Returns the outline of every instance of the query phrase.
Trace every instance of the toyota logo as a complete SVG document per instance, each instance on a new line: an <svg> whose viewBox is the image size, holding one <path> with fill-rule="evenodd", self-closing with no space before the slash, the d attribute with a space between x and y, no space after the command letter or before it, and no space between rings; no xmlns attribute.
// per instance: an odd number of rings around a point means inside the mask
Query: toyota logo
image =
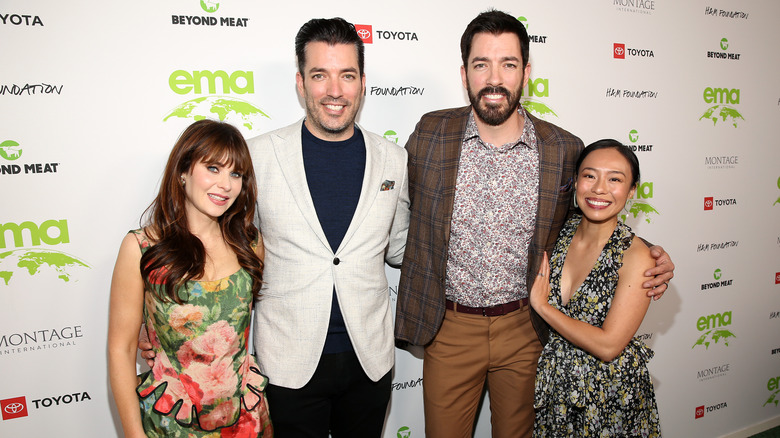
<svg viewBox="0 0 780 438"><path fill-rule="evenodd" d="M623 56L624 52L624 51L623 47L615 47L614 51L617 56Z"/></svg>
<svg viewBox="0 0 780 438"><path fill-rule="evenodd" d="M365 29L358 29L357 32L360 38L364 40L369 38L371 35L369 30Z"/></svg>
<svg viewBox="0 0 780 438"><path fill-rule="evenodd" d="M24 405L21 403L16 402L12 403L7 404L3 410L7 413L11 414L15 414L20 412L24 410Z"/></svg>
<svg viewBox="0 0 780 438"><path fill-rule="evenodd" d="M705 202L705 207L709 208L713 206L713 201L711 199L707 199Z"/></svg>

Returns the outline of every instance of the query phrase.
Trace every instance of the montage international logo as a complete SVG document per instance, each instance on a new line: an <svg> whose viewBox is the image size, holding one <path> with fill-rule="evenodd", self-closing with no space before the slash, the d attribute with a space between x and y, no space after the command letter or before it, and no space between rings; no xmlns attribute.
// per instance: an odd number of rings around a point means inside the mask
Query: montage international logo
<svg viewBox="0 0 780 438"><path fill-rule="evenodd" d="M58 162L39 162L28 163L16 162L22 157L23 147L17 142L13 140L5 140L0 143L0 157L4 160L0 160L0 175L36 174L57 173L60 163Z"/></svg>
<svg viewBox="0 0 780 438"><path fill-rule="evenodd" d="M30 281L34 282L43 281L54 284L78 282L91 267L86 263L78 258L63 252L47 248L28 248L25 244L37 247L43 243L50 246L70 243L67 220L62 220L47 220L38 225L30 221L26 221L19 224L9 222L0 225L0 286L19 286L26 285ZM9 243L13 243L14 249L6 250ZM24 240L25 235L30 237L28 241Z"/></svg>
<svg viewBox="0 0 780 438"><path fill-rule="evenodd" d="M716 88L708 87L703 90L703 98L705 103L712 104L699 118L699 120L712 120L713 126L726 124L730 124L736 129L740 120L746 120L734 106L740 104L740 89Z"/></svg>
<svg viewBox="0 0 780 438"><path fill-rule="evenodd" d="M731 332L730 327L732 323L732 311L724 311L726 312L699 317L696 323L696 327L699 332L703 332L699 337L692 347L692 349L703 346L706 351L712 344L728 347L730 342L737 337Z"/></svg>
<svg viewBox="0 0 780 438"><path fill-rule="evenodd" d="M536 35L529 32L528 34L530 42L534 43L545 44L547 39L547 35ZM526 17L520 16L516 19L523 24L526 29L530 31L530 26L528 22Z"/></svg>
<svg viewBox="0 0 780 438"><path fill-rule="evenodd" d="M221 70L211 71L205 70L189 72L184 70L176 70L170 74L168 82L172 91L180 95L204 95L186 101L176 106L164 117L163 122L173 118L180 118L191 119L196 121L209 118L228 122L237 126L242 126L251 132L259 129L259 122L264 118L271 119L262 110L246 100L231 96L228 94L254 94L254 84L253 71L235 71L229 74ZM216 95L219 91L224 95Z"/></svg>
<svg viewBox="0 0 780 438"><path fill-rule="evenodd" d="M628 12L647 15L652 15L655 11L655 5L658 0L607 0L615 6L616 10L623 12Z"/></svg>
<svg viewBox="0 0 780 438"><path fill-rule="evenodd" d="M738 61L741 55L740 53L728 52L727 51L729 47L729 42L727 38L723 37L719 43L720 51L707 51L707 57L717 59Z"/></svg>
<svg viewBox="0 0 780 438"><path fill-rule="evenodd" d="M764 402L763 406L771 406L778 407L780 400L780 376L769 379L767 383L767 388L770 393L768 399Z"/></svg>
<svg viewBox="0 0 780 438"><path fill-rule="evenodd" d="M27 404L25 395L20 397L16 397L0 400L0 411L2 414L2 420L8 420L28 416Z"/></svg>
<svg viewBox="0 0 780 438"><path fill-rule="evenodd" d="M643 182L638 185L633 198L627 200L626 205L623 211L620 215L621 220L625 223L634 226L642 220L649 224L653 221L655 216L660 214L657 209L648 202L653 199L653 182Z"/></svg>
<svg viewBox="0 0 780 438"><path fill-rule="evenodd" d="M640 137L639 132L635 129L631 129L628 134L628 139L630 143L625 145L635 152L652 152L654 144L638 144Z"/></svg>
<svg viewBox="0 0 780 438"><path fill-rule="evenodd" d="M525 110L542 119L547 120L553 117L557 118L559 116L548 105L538 98L545 98L549 97L549 92L550 88L549 79L545 78L529 78L527 85L522 91L521 104Z"/></svg>
<svg viewBox="0 0 780 438"><path fill-rule="evenodd" d="M396 437L399 438L412 438L412 433L411 429L407 426L401 426L397 431Z"/></svg>

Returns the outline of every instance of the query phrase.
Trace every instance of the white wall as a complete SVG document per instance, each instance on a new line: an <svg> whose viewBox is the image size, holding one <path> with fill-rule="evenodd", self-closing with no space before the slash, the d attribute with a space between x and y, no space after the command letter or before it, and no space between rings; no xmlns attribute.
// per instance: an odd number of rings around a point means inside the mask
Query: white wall
<svg viewBox="0 0 780 438"><path fill-rule="evenodd" d="M542 117L579 135L586 144L607 136L638 147L644 185L637 203L649 204L656 212L627 218L640 235L667 248L678 266L670 291L652 306L639 332L657 353L650 366L655 381L664 436L712 437L779 422L777 380L780 375L780 279L780 172L775 129L780 119L778 3L754 0L681 1L642 0L447 2L441 1L343 2L224 0L214 14L202 10L199 0L155 2L30 1L4 0L0 5L0 178L3 184L0 253L0 399L8 419L16 397L24 397L27 415L0 421L1 436L113 436L118 428L107 386L105 344L110 276L119 242L154 196L165 159L176 137L193 119L166 116L184 101L213 96L247 101L267 115L244 121L231 116L248 138L300 119L304 108L295 93L293 39L300 25L310 18L341 16L352 22L372 26L374 42L366 45L367 96L358 122L373 132L395 131L402 146L424 111L467 104L460 82L459 40L464 27L478 13L491 5L527 20L529 33L538 37L531 45L533 100L555 111ZM393 400L384 436L423 437L420 352L398 351ZM168 79L176 71L246 72L231 88L176 93ZM730 335L706 346L695 346L710 315L716 315ZM721 103L742 116L738 120L699 120L708 108ZM706 89L727 89L732 102L705 102ZM173 24L173 16L206 17L217 25ZM488 402L478 420L477 437L489 437ZM614 43L626 44L626 59L613 58ZM398 272L388 269L395 300ZM706 196L716 201L712 212L703 208ZM13 228L25 229L15 242ZM630 98L623 91L647 92Z"/></svg>

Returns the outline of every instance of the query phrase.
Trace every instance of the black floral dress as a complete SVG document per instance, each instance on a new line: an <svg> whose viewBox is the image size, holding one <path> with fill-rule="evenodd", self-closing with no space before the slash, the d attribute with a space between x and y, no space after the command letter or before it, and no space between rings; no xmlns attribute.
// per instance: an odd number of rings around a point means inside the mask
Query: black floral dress
<svg viewBox="0 0 780 438"><path fill-rule="evenodd" d="M548 340L539 359L535 387L535 402L536 416L533 437L660 437L659 420L653 385L646 364L654 354L639 338L633 338L622 352L612 362L604 362L570 343L552 329ZM623 252L630 247L634 234L628 226L619 222L588 276L578 290L574 292L566 306L561 304L560 277L569 246L582 217L576 214L565 225L560 234L550 261L550 304L572 318L600 327L606 318L616 290L619 270L623 262Z"/></svg>

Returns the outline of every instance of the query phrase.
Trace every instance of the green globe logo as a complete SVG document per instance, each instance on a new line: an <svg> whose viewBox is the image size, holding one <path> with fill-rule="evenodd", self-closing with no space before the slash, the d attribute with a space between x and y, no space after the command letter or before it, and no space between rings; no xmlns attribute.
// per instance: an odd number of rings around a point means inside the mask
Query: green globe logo
<svg viewBox="0 0 780 438"><path fill-rule="evenodd" d="M646 223L650 224L656 215L661 215L653 206L646 202L641 200L630 200L627 201L626 206L628 213L621 215L621 218L624 223L630 214L633 219L638 219L642 216Z"/></svg>
<svg viewBox="0 0 780 438"><path fill-rule="evenodd" d="M24 277L31 277L35 279L44 278L59 280L63 282L77 282L84 274L86 270L91 269L89 265L75 257L62 252L45 249L29 249L24 248L8 251L0 252L0 286L13 284L17 280Z"/></svg>
<svg viewBox="0 0 780 438"><path fill-rule="evenodd" d="M516 18L519 21L524 25L527 30L529 26L529 25L527 22L527 18L523 16L520 16Z"/></svg>
<svg viewBox="0 0 780 438"><path fill-rule="evenodd" d="M411 429L408 427L404 426L400 428L399 428L397 432L397 438L410 438L411 436Z"/></svg>
<svg viewBox="0 0 780 438"><path fill-rule="evenodd" d="M780 204L780 198L779 198L774 202L773 206L778 204L779 202ZM779 177L777 183L778 189L780 189L780 179Z"/></svg>
<svg viewBox="0 0 780 438"><path fill-rule="evenodd" d="M164 122L173 117L178 118L192 119L196 121L208 118L217 119L221 121L225 121L238 126L244 126L250 131L254 129L260 120L264 117L270 119L270 117L261 110L249 102L241 99L222 96L207 96L196 98L185 102L177 106L166 115L163 119Z"/></svg>
<svg viewBox="0 0 780 438"><path fill-rule="evenodd" d="M12 140L7 140L0 143L0 156L7 160L12 161L16 160L21 157L22 153L22 149L20 145L16 142Z"/></svg>
<svg viewBox="0 0 780 438"><path fill-rule="evenodd" d="M384 138L397 144L398 142L398 136L396 132L392 130L387 130L383 135Z"/></svg>
<svg viewBox="0 0 780 438"><path fill-rule="evenodd" d="M634 129L632 129L629 133L629 138L630 142L634 143L637 142L639 138L638 131Z"/></svg>
<svg viewBox="0 0 780 438"><path fill-rule="evenodd" d="M550 115L557 117L559 116L549 107L545 104L538 100L529 98L523 98L522 105L525 110L542 119L546 119Z"/></svg>
<svg viewBox="0 0 780 438"><path fill-rule="evenodd" d="M723 51L727 50L729 45L727 38L722 38L720 42L720 46Z"/></svg>
<svg viewBox="0 0 780 438"><path fill-rule="evenodd" d="M718 104L707 109L703 115L699 118L700 122L703 119L708 119L712 120L714 126L717 125L718 121L722 121L722 123L730 122L735 128L738 127L738 120L745 120L743 116L735 109L726 105Z"/></svg>
<svg viewBox="0 0 780 438"><path fill-rule="evenodd" d="M212 13L216 12L219 8L219 2L210 0L200 0L200 5L201 7L205 12Z"/></svg>
<svg viewBox="0 0 780 438"><path fill-rule="evenodd" d="M722 274L721 269L719 269L719 268L715 270L713 276L715 280L719 280L720 279Z"/></svg>

